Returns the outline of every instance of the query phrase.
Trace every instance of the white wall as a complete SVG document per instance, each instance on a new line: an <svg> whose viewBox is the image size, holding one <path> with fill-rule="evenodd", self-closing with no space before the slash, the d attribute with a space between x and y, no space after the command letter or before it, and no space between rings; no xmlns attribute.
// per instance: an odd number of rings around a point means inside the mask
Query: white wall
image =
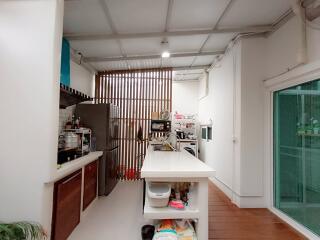
<svg viewBox="0 0 320 240"><path fill-rule="evenodd" d="M263 91L265 44L265 38L248 38L237 42L228 52L221 61L209 72L209 92L208 96L200 101L199 106L199 115L202 122L207 122L210 117L213 121L213 140L209 142L201 141L201 158L216 170L216 177L214 181L221 187L238 206L245 207L261 207L265 206L263 169L264 161L263 157L264 151L264 98Z"/></svg>
<svg viewBox="0 0 320 240"><path fill-rule="evenodd" d="M233 189L233 170L234 166L233 155L233 144L232 140L233 136L234 102L233 94L234 88L234 55L237 50L237 47L228 52L216 68L209 72L209 87L208 96L200 100L199 105L199 117L200 123L207 123L211 117L213 121L213 140L208 142L201 140L200 143L200 158L206 162L210 166L216 170L216 178L230 189Z"/></svg>
<svg viewBox="0 0 320 240"><path fill-rule="evenodd" d="M199 84L197 81L183 81L179 82L175 80L172 84L172 105L173 113L177 112L183 114L197 114L198 112Z"/></svg>
<svg viewBox="0 0 320 240"><path fill-rule="evenodd" d="M216 182L239 206L266 206L266 189L264 178L265 151L264 132L264 90L263 82L267 79L287 72L299 64L298 60L301 43L301 26L296 16L267 38L243 38L230 50L218 65L209 74L209 95L199 102L199 115L202 122L207 122L209 118L213 118L213 142L202 142L201 151L201 157L210 165L217 170ZM308 28L307 32L308 52L308 63L320 60L320 49L319 45L320 31ZM234 136L234 144L229 142ZM230 131L231 127L235 130Z"/></svg>
<svg viewBox="0 0 320 240"><path fill-rule="evenodd" d="M301 30L298 18L294 17L283 26L277 31L267 38L266 44L266 79L271 78L284 73L298 64L297 60L299 48L301 41ZM307 24L307 43L308 63L320 60L320 49L319 45L320 37L320 30L316 30L311 28Z"/></svg>
<svg viewBox="0 0 320 240"><path fill-rule="evenodd" d="M241 112L241 134L240 132L241 140L241 188L240 192L241 196L263 196L264 194L263 168L264 164L264 160L262 156L264 156L264 90L263 81L265 77L265 49L265 38L248 38L241 41L242 52L241 59L241 108L238 108Z"/></svg>
<svg viewBox="0 0 320 240"><path fill-rule="evenodd" d="M9 1L0 1L0 35L1 43L0 66L0 110L1 114L0 123L2 127L0 142L0 174L1 178L0 185L0 221L32 220L42 223L46 229L50 230L52 196L52 187L46 187L44 184L56 169L56 156L58 129L59 93L60 62L63 14L63 0L51 0L43 1L33 0L27 1L11 0Z"/></svg>
<svg viewBox="0 0 320 240"><path fill-rule="evenodd" d="M75 89L90 96L93 96L93 88L94 74L90 72L82 66L78 64L71 60L70 63L70 82L71 80L70 86Z"/></svg>

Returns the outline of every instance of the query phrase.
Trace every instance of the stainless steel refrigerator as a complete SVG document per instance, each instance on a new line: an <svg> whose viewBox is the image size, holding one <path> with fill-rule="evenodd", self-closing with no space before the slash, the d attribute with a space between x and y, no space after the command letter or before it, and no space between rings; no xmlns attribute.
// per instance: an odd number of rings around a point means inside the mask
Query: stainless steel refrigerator
<svg viewBox="0 0 320 240"><path fill-rule="evenodd" d="M83 126L91 129L93 138L95 139L96 151L103 151L103 156L99 159L98 184L98 192L99 196L108 195L114 188L118 182L117 175L117 169L119 165L119 140L120 132L119 107L112 104L77 104L75 113L76 117L80 117L80 122Z"/></svg>

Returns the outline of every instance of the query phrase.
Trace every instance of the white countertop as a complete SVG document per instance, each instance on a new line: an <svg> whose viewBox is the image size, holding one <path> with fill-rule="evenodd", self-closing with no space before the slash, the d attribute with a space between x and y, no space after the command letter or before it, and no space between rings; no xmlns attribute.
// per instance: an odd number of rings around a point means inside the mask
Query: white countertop
<svg viewBox="0 0 320 240"><path fill-rule="evenodd" d="M181 177L188 178L206 178L214 176L215 171L210 167L189 153L184 150L179 151L181 152L161 151L153 151L153 146L149 146L146 155L141 171L141 178L162 178L166 177L171 178Z"/></svg>
<svg viewBox="0 0 320 240"><path fill-rule="evenodd" d="M80 169L86 165L96 160L101 156L103 155L103 152L101 151L94 151L96 152L91 152L88 154L82 157L76 159L72 161L62 164L60 168L58 169L57 170L53 177L48 181L45 183L53 183L63 178L76 171Z"/></svg>

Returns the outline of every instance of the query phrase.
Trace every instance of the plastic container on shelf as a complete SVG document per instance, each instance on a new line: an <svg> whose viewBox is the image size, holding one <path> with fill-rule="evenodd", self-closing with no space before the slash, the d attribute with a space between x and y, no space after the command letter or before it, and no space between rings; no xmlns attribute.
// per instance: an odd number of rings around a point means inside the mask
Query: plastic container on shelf
<svg viewBox="0 0 320 240"><path fill-rule="evenodd" d="M171 192L171 185L168 183L149 182L148 181L146 185L148 198L149 202L149 205L152 207L167 207L169 201L169 197Z"/></svg>

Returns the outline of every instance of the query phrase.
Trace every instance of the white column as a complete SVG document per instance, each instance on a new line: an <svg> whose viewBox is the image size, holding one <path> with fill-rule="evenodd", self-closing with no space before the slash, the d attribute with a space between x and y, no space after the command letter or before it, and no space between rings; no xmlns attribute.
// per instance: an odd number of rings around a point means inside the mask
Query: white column
<svg viewBox="0 0 320 240"><path fill-rule="evenodd" d="M63 0L48 0L44 1L34 0L23 1L19 0L0 1L0 35L1 43L0 66L0 110L1 114L0 121L1 128L0 147L0 197L1 201L0 208L1 221L13 221L26 220L40 222L49 232L51 222L52 188L45 187L44 183L56 169L59 108L59 89L60 67L61 44L63 21Z"/></svg>

